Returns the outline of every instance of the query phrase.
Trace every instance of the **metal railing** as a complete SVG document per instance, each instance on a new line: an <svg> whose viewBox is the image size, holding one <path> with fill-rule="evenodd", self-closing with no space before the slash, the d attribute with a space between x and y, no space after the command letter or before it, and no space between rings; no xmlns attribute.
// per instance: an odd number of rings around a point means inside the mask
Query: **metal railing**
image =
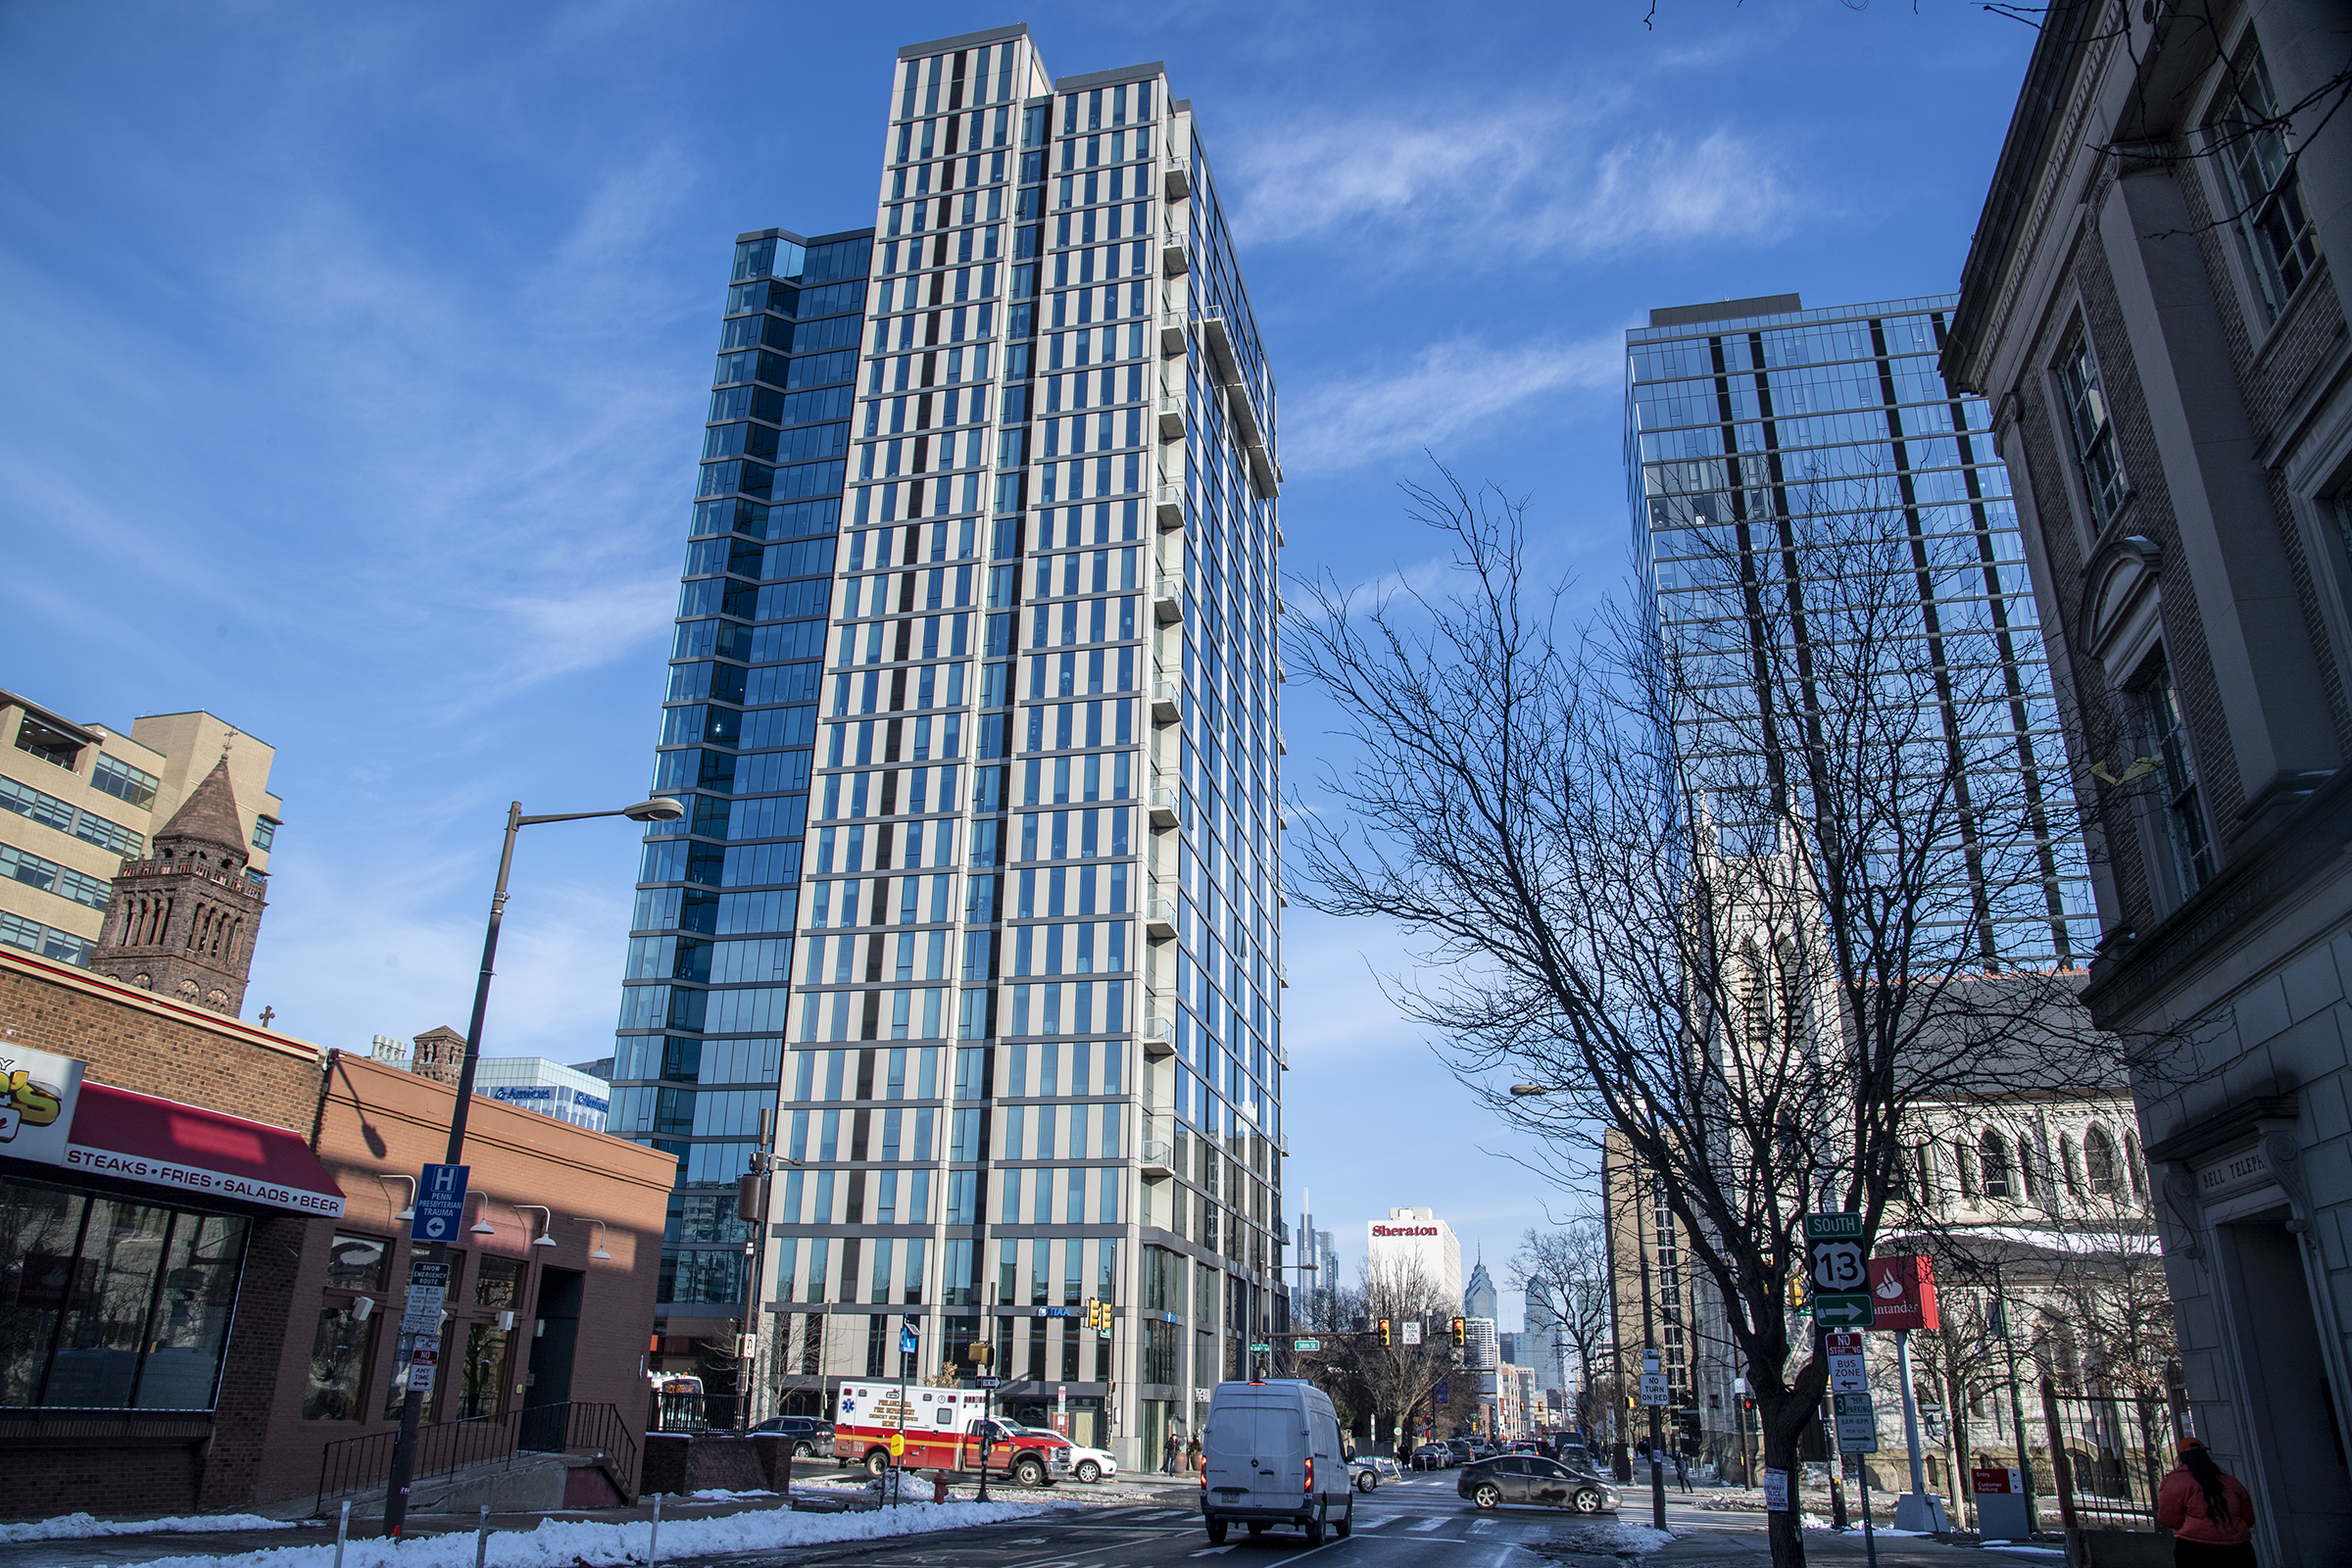
<svg viewBox="0 0 2352 1568"><path fill-rule="evenodd" d="M632 1486L636 1473L637 1445L615 1406L608 1402L565 1401L424 1426L418 1432L414 1477L443 1474L470 1465L503 1459L510 1465L520 1452L588 1452L607 1458L612 1470ZM400 1433L395 1429L328 1443L323 1448L316 1510L323 1515L326 1499L386 1485Z"/></svg>
<svg viewBox="0 0 2352 1568"><path fill-rule="evenodd" d="M2174 1411L2165 1398L2128 1395L2098 1396L2058 1394L2049 1378L2041 1386L2045 1430L2054 1446L2055 1478L2062 1516L2067 1526L2153 1531L2157 1495L2179 1438Z"/></svg>

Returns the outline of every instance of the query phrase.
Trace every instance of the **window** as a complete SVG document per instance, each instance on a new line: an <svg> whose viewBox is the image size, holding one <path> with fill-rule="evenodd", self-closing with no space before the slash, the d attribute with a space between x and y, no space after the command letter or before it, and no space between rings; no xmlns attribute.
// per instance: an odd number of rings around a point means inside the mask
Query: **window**
<svg viewBox="0 0 2352 1568"><path fill-rule="evenodd" d="M311 1421L356 1421L363 1417L362 1384L372 1342L373 1322L358 1323L351 1305L320 1308L309 1366L301 1419Z"/></svg>
<svg viewBox="0 0 2352 1568"><path fill-rule="evenodd" d="M2084 325L2079 319L2058 364L2057 372L2076 455L2096 529L2105 525L2120 508L2125 492L2110 409Z"/></svg>
<svg viewBox="0 0 2352 1568"><path fill-rule="evenodd" d="M2160 659L2135 691L2146 747L2162 765L2157 777L2181 898L2194 893L2212 878L2214 869L2211 845L2202 813L2198 783L2188 748L2184 716L2169 664Z"/></svg>
<svg viewBox="0 0 2352 1568"><path fill-rule="evenodd" d="M2261 285L2268 318L2274 321L2320 258L2316 234L2301 192L2296 155L2286 140L2285 128L2258 42L2249 34L2230 66L2233 80L2208 129L2209 143L2221 168L2233 212L2230 218Z"/></svg>
<svg viewBox="0 0 2352 1568"><path fill-rule="evenodd" d="M2095 1195L2106 1197L2119 1197L2122 1191L2116 1146L2105 1128L2093 1125L2086 1134L2083 1146L2086 1177L2090 1191Z"/></svg>
<svg viewBox="0 0 2352 1568"><path fill-rule="evenodd" d="M1988 1130L1980 1136L1978 1152L1983 1193L1987 1200L2007 1200L2014 1196L2009 1167L2008 1148L1998 1132Z"/></svg>
<svg viewBox="0 0 2352 1568"><path fill-rule="evenodd" d="M267 817L257 817L252 836L252 849L265 853L270 850L277 822Z"/></svg>
<svg viewBox="0 0 2352 1568"><path fill-rule="evenodd" d="M237 1294L248 1220L0 1179L0 1278L10 1294L9 1311L0 1314L0 1406L209 1411Z"/></svg>
<svg viewBox="0 0 2352 1568"><path fill-rule="evenodd" d="M101 753L94 765L91 781L94 787L136 808L145 808L153 805L160 783L158 778L110 755Z"/></svg>
<svg viewBox="0 0 2352 1568"><path fill-rule="evenodd" d="M18 749L69 771L76 767L81 743L67 732L45 723L27 713L21 720L15 742Z"/></svg>
<svg viewBox="0 0 2352 1568"><path fill-rule="evenodd" d="M327 1288L366 1292L383 1289L389 1244L378 1238L337 1233L329 1250Z"/></svg>

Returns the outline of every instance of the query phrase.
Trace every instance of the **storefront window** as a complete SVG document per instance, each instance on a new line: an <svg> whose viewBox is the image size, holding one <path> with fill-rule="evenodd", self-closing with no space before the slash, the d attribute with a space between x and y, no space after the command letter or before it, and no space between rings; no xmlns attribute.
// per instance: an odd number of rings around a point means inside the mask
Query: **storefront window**
<svg viewBox="0 0 2352 1568"><path fill-rule="evenodd" d="M0 1405L83 1408L210 1409L228 1334L248 1226L245 1220L0 1178Z"/></svg>
<svg viewBox="0 0 2352 1568"><path fill-rule="evenodd" d="M337 1233L330 1250L326 1284L329 1288L368 1292L384 1288L390 1244L379 1238Z"/></svg>
<svg viewBox="0 0 2352 1568"><path fill-rule="evenodd" d="M475 1306L496 1309L513 1309L518 1306L519 1283L523 1266L519 1261L486 1257L481 1262L475 1282L474 1302Z"/></svg>
<svg viewBox="0 0 2352 1568"><path fill-rule="evenodd" d="M497 1414L503 1407L512 1336L494 1323L475 1323L468 1326L466 1359L462 1370L464 1394L463 1416L469 1417Z"/></svg>
<svg viewBox="0 0 2352 1568"><path fill-rule="evenodd" d="M349 1305L320 1309L312 1351L302 1415L303 1420L330 1421L355 1420L362 1418L362 1384L372 1342L372 1323L357 1323Z"/></svg>

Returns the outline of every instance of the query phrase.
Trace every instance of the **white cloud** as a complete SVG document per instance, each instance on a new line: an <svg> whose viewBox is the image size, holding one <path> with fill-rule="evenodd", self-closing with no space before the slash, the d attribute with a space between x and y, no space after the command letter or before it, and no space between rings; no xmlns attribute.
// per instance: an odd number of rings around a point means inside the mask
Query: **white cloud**
<svg viewBox="0 0 2352 1568"><path fill-rule="evenodd" d="M1612 388L1622 376L1622 343L1613 336L1577 341L1553 339L1505 348L1463 338L1425 347L1403 368L1391 372L1352 367L1348 375L1313 386L1293 400L1286 414L1285 466L1301 474L1328 472L1425 447L1439 449L1455 436L1543 396Z"/></svg>
<svg viewBox="0 0 2352 1568"><path fill-rule="evenodd" d="M1374 117L1270 125L1245 140L1235 162L1235 221L1246 243L1274 244L1378 232L1382 252L1416 259L1442 253L1455 260L1535 252L1573 257L1603 255L1647 246L1767 237L1783 228L1797 204L1769 154L1734 131L1625 133L1632 93L1616 88L1551 103L1514 105L1407 125Z"/></svg>

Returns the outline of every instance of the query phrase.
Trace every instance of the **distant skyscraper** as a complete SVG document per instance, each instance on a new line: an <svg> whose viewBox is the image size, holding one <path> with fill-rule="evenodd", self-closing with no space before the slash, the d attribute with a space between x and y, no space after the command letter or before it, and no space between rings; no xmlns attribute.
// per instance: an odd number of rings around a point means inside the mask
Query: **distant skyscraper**
<svg viewBox="0 0 2352 1568"><path fill-rule="evenodd" d="M975 1341L990 1343L1013 1413L1035 1419L1065 1394L1075 1437L1114 1440L1125 1463L1154 1463L1166 1431L1198 1421L1192 1394L1241 1370L1249 1340L1277 1326L1282 1203L1279 730L1274 390L1194 117L1156 63L1055 80L1020 24L901 49L891 84L875 227L809 239L768 228L737 242L655 778L692 803L686 819L649 832L614 1059L611 1130L677 1151L684 1165L660 1306L669 1335L726 1332L748 1292L735 1187L770 1109L788 1171L773 1185L756 1407L820 1408L833 1380L928 1373ZM1114 1302L1110 1340L1037 1310Z"/></svg>
<svg viewBox="0 0 2352 1568"><path fill-rule="evenodd" d="M1497 1303L1498 1295L1494 1282L1481 1257L1474 1262L1474 1268L1462 1295L1464 1316L1498 1321Z"/></svg>
<svg viewBox="0 0 2352 1568"><path fill-rule="evenodd" d="M1983 913L1983 946L2006 963L2083 963L2096 940L2096 919L2081 839L2066 837L2074 816L2066 760L2007 471L1994 447L1986 403L1946 388L1937 366L1954 301L1949 295L1808 311L1793 294L1654 310L1648 327L1630 330L1626 441L1636 544L1649 565L1656 614L1685 648L1708 647L1737 680L1742 643L1757 627L1801 624L1807 516L1879 519L1897 541L1908 536L1938 568L1923 571L1914 624L1924 638L1938 624L1977 638L1989 628L2007 683L2007 702L1958 704L1958 724L1975 727L1949 743L1971 758L1972 785L2003 813L2045 823L2035 898L2012 898ZM1676 740L1690 754L1707 750L1706 722L1682 722ZM1717 817L1725 836L1770 833L1772 824L1734 820ZM1725 562L1739 564L1737 592Z"/></svg>
<svg viewBox="0 0 2352 1568"><path fill-rule="evenodd" d="M1544 1278L1539 1276L1528 1279L1525 1296L1524 1328L1517 1341L1519 1362L1534 1369L1539 1390L1548 1392L1563 1386L1561 1359L1558 1350L1558 1317L1550 1304L1553 1290Z"/></svg>

